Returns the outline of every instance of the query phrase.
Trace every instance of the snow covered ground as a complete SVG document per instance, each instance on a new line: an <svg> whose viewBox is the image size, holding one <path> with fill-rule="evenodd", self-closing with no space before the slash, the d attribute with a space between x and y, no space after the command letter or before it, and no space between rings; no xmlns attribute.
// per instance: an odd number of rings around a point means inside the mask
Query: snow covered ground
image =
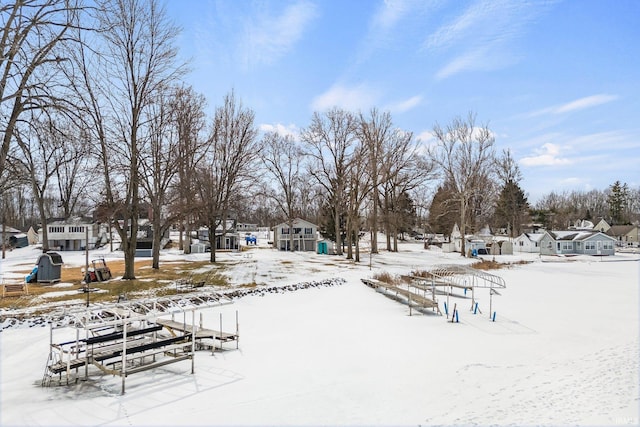
<svg viewBox="0 0 640 427"><path fill-rule="evenodd" d="M239 298L231 305L205 312L205 323L239 312L240 347L218 352L196 352L194 375L188 360L127 377L127 393L120 395L121 378L100 375L71 386L40 388L48 353L49 327L13 327L0 331L0 426L120 425L500 425L635 425L639 424L640 308L640 264L638 254L622 254L610 257L541 258L530 254L496 257L501 263L527 259L533 262L490 272L503 277L508 287L492 298L497 321L490 322L488 290L476 292L482 314L473 315L468 298L455 298L460 310L459 323L448 322L445 316L417 313L362 284L361 279L383 271L399 275L438 264L471 262L456 255L422 249L421 243L402 243L399 253L374 254L369 268L369 254L364 254L361 265L331 256L258 249L242 253L219 253L219 259L228 265L226 272L234 283L255 283L277 286L330 278L344 278L345 284ZM0 265L6 278L19 265L32 264L36 258L30 248L11 252ZM65 264L84 263L84 254L64 255ZM162 253L165 261L184 257L176 252ZM189 259L207 259L208 254L193 254Z"/></svg>

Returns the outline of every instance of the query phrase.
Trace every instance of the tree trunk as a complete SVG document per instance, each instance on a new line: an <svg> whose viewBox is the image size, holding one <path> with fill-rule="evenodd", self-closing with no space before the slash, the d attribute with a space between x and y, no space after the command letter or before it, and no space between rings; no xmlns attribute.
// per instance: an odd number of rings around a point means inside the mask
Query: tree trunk
<svg viewBox="0 0 640 427"><path fill-rule="evenodd" d="M336 236L336 247L337 255L343 255L342 246L342 242L340 230L340 213L338 208L337 205L334 209L335 234Z"/></svg>
<svg viewBox="0 0 640 427"><path fill-rule="evenodd" d="M159 270L159 258L161 246L161 243L163 232L161 228L160 220L157 220L155 215L152 222L153 224L152 256L152 269Z"/></svg>
<svg viewBox="0 0 640 427"><path fill-rule="evenodd" d="M215 264L216 260L216 234L215 234L217 226L215 220L213 224L210 223L208 229L209 227L209 232L210 254L210 262Z"/></svg>
<svg viewBox="0 0 640 427"><path fill-rule="evenodd" d="M466 211L467 206L464 196L461 201L461 224L460 228L461 240L461 256L466 257Z"/></svg>
<svg viewBox="0 0 640 427"><path fill-rule="evenodd" d="M374 176L373 191L372 200L373 198L373 207L371 221L371 237L372 235L371 244L371 253L378 253L377 237L378 211L378 204L379 192L377 186L377 177Z"/></svg>
<svg viewBox="0 0 640 427"><path fill-rule="evenodd" d="M292 252L294 251L294 236L293 223L293 219L291 218L289 218L289 224L288 222L289 230L289 246L288 250Z"/></svg>
<svg viewBox="0 0 640 427"><path fill-rule="evenodd" d="M353 244L353 223L350 215L347 216L346 232L347 254L346 259L350 259L349 260L353 259L353 252L352 248Z"/></svg>

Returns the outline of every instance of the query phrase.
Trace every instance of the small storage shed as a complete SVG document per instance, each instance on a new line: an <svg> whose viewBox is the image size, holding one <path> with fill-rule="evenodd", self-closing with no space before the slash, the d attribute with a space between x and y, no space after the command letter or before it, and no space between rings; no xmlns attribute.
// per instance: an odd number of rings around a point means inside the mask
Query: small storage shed
<svg viewBox="0 0 640 427"><path fill-rule="evenodd" d="M500 242L500 251L501 255L513 255L513 244L509 241L504 241Z"/></svg>
<svg viewBox="0 0 640 427"><path fill-rule="evenodd" d="M56 252L46 252L39 256L37 263L37 283L51 283L60 281L61 275L61 267L63 263L61 255Z"/></svg>
<svg viewBox="0 0 640 427"><path fill-rule="evenodd" d="M10 236L9 239L9 244L14 248L20 248L27 247L29 244L27 235L22 233L23 234L18 234Z"/></svg>
<svg viewBox="0 0 640 427"><path fill-rule="evenodd" d="M491 243L489 253L492 255L500 255L501 253L500 243L496 241L495 241Z"/></svg>

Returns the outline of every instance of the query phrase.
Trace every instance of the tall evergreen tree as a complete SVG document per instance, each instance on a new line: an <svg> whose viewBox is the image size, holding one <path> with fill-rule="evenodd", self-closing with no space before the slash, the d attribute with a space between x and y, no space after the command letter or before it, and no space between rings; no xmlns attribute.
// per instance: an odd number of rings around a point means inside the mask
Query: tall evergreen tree
<svg viewBox="0 0 640 427"><path fill-rule="evenodd" d="M431 203L428 220L430 231L434 233L441 233L448 237L452 231L454 225L457 221L459 217L459 204L453 200L452 189L446 183L439 187L434 196Z"/></svg>
<svg viewBox="0 0 640 427"><path fill-rule="evenodd" d="M609 211L611 218L612 224L622 224L626 222L626 209L628 202L629 189L626 183L622 184L618 181L610 186L610 192L608 196Z"/></svg>
<svg viewBox="0 0 640 427"><path fill-rule="evenodd" d="M508 180L504 186L496 203L495 214L494 219L499 227L507 228L510 232L510 238L520 234L521 230L522 219L526 214L529 208L527 199L523 191L517 183L512 180Z"/></svg>

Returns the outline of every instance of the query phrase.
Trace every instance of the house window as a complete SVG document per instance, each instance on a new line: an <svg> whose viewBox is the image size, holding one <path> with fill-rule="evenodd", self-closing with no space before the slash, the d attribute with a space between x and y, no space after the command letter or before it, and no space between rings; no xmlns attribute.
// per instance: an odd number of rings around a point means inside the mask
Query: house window
<svg viewBox="0 0 640 427"><path fill-rule="evenodd" d="M562 245L562 250L565 251L569 251L573 249L573 242L563 242Z"/></svg>
<svg viewBox="0 0 640 427"><path fill-rule="evenodd" d="M305 228L304 230L304 234L309 235L313 234L313 229L311 228Z"/></svg>
<svg viewBox="0 0 640 427"><path fill-rule="evenodd" d="M519 241L518 243L520 247L524 246L524 242L523 241Z"/></svg>
<svg viewBox="0 0 640 427"><path fill-rule="evenodd" d="M70 226L69 228L69 232L72 233L80 233L85 231L85 227L83 226Z"/></svg>
<svg viewBox="0 0 640 427"><path fill-rule="evenodd" d="M281 234L289 234L289 230L290 232L289 228L282 228L281 230Z"/></svg>
<svg viewBox="0 0 640 427"><path fill-rule="evenodd" d="M49 228L49 232L52 233L64 233L64 226L50 226Z"/></svg>
<svg viewBox="0 0 640 427"><path fill-rule="evenodd" d="M301 234L302 228L294 228L293 231L294 234Z"/></svg>
<svg viewBox="0 0 640 427"><path fill-rule="evenodd" d="M613 249L613 242L609 241L604 241L603 244L603 249L609 250Z"/></svg>
<svg viewBox="0 0 640 427"><path fill-rule="evenodd" d="M585 250L589 251L590 250L594 250L596 249L596 245L595 242L585 242Z"/></svg>

